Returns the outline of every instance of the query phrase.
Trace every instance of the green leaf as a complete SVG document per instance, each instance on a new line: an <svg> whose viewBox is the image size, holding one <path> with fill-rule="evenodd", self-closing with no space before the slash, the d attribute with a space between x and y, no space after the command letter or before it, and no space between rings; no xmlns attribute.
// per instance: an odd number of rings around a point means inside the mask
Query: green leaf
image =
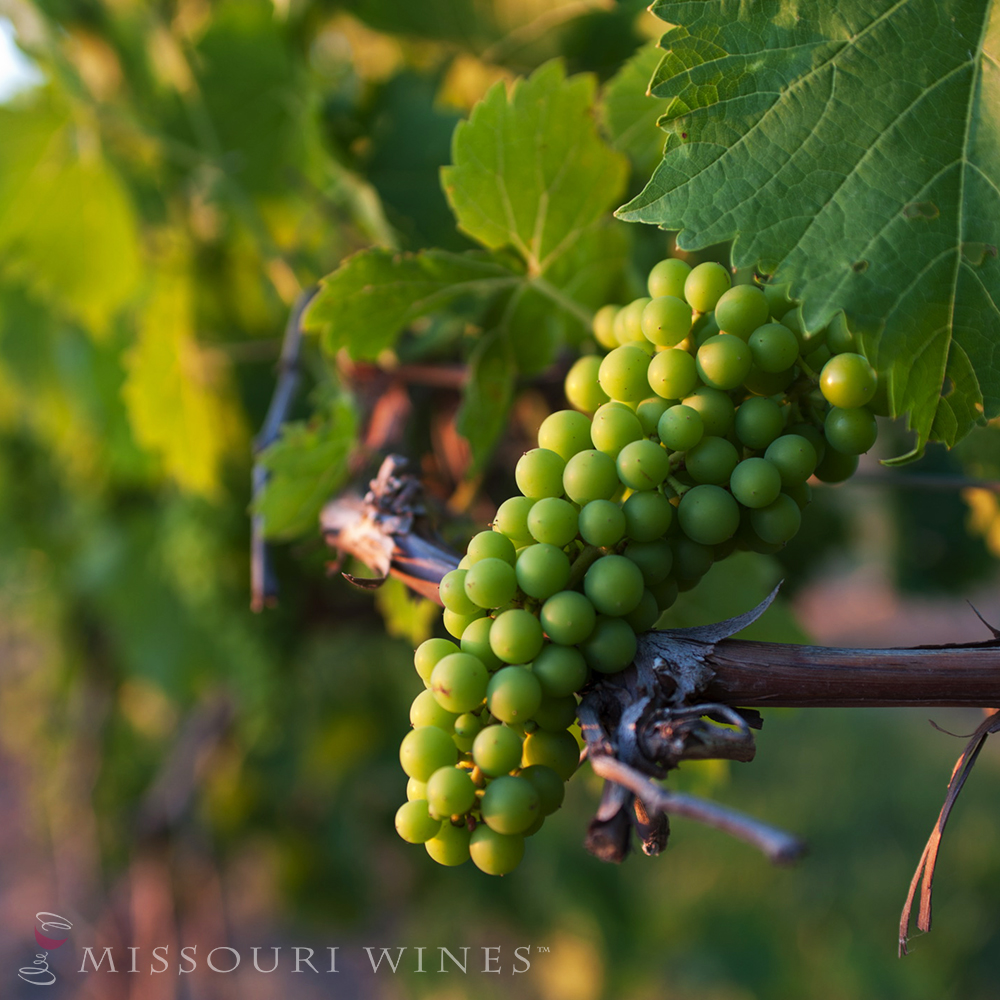
<svg viewBox="0 0 1000 1000"><path fill-rule="evenodd" d="M732 0L658 0L653 12L677 25L660 44L670 50L653 80L652 92L670 102L660 124L668 133L667 153L644 191L618 212L621 218L683 230L677 243L688 250L735 238L734 265L756 265L793 285L809 328L819 328L841 307L864 334L865 349L885 380L893 413L907 413L921 448L931 435L952 445L979 416L1000 413L1000 259L1000 17L1000 6L992 2L857 0L811 6L779 0L749 5Z"/></svg>
<svg viewBox="0 0 1000 1000"><path fill-rule="evenodd" d="M601 120L614 148L627 154L640 174L649 174L655 169L663 154L665 136L656 124L668 105L666 101L652 97L649 92L650 81L665 54L656 43L649 43L639 49L605 85L600 106Z"/></svg>
<svg viewBox="0 0 1000 1000"><path fill-rule="evenodd" d="M265 489L253 506L254 513L263 515L266 535L270 538L287 539L315 530L320 509L340 487L348 475L348 461L356 439L357 416L350 398L339 394L309 422L291 422L283 425L280 438L262 453L259 460L271 475Z"/></svg>
<svg viewBox="0 0 1000 1000"><path fill-rule="evenodd" d="M456 421L457 430L467 439L473 455L472 472L481 469L505 427L516 384L517 368L510 344L500 331L494 331L480 341L469 363L469 377Z"/></svg>
<svg viewBox="0 0 1000 1000"><path fill-rule="evenodd" d="M522 255L532 276L540 275L613 205L623 188L627 167L624 157L610 149L598 133L593 117L594 77L585 74L566 79L564 67L555 60L542 66L529 78L516 82L509 95L503 83L496 84L476 107L468 121L459 124L453 137L452 166L442 169L442 180L461 229L493 250L510 245Z"/></svg>
<svg viewBox="0 0 1000 1000"><path fill-rule="evenodd" d="M440 607L431 601L414 594L398 579L390 576L375 592L375 603L384 621L387 633L394 638L405 639L412 646L417 646L430 637L434 626L440 616Z"/></svg>
<svg viewBox="0 0 1000 1000"><path fill-rule="evenodd" d="M494 294L519 284L521 277L491 257L480 252L457 254L435 250L398 254L378 247L354 254L322 282L322 288L310 306L306 318L306 328L323 331L325 347L332 352L345 347L354 359L375 359L382 350L392 346L400 332L413 321L448 305L460 296L474 295L487 302Z"/></svg>

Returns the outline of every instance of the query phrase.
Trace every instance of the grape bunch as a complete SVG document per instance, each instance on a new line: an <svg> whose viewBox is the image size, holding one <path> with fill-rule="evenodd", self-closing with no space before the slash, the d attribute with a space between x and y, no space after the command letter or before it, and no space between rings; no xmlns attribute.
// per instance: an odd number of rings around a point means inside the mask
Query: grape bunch
<svg viewBox="0 0 1000 1000"><path fill-rule="evenodd" d="M539 429L538 446L521 456L514 473L520 494L501 504L491 529L475 535L459 565L440 584L444 626L455 641L432 637L416 649L415 666L425 685L410 709L412 728L399 749L409 800L396 813L396 828L405 841L422 844L440 864L456 865L470 859L484 872L501 875L511 871L523 857L524 842L563 801L564 785L578 765L580 744L574 732L578 694L591 676L624 670L635 657L637 637L717 562L739 549L771 554L795 536L811 494L809 478L836 483L848 478L876 438L876 376L841 315L826 329L811 334L782 286L732 283L728 269L712 261L692 267L672 257L657 264L648 276L649 296L598 310L593 335L606 354L580 357L566 376L565 395L574 408L548 415Z"/></svg>

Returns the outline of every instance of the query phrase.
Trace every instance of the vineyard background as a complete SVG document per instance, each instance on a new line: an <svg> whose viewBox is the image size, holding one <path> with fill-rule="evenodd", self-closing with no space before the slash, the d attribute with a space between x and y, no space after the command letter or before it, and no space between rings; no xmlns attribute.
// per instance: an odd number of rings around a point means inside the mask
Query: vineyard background
<svg viewBox="0 0 1000 1000"><path fill-rule="evenodd" d="M392 833L392 816L404 790L395 755L413 693L412 648L434 621L394 583L373 598L325 572L329 555L306 524L275 552L282 600L260 617L248 610L251 439L268 405L283 325L295 296L360 247L465 249L438 183L454 126L497 79L512 80L554 57L601 80L600 119L609 141L630 158L629 196L639 191L659 156L653 101L640 97L661 26L634 1L436 0L403 10L392 0L129 3L8 0L0 6L41 81L5 98L0 113L0 973L15 998L33 994L15 975L32 953L31 918L40 909L74 914L74 942L145 947L165 943L342 946L338 996L463 998L513 995L509 976L370 976L362 945L545 945L515 989L542 999L991 997L1000 949L999 750L989 745L953 819L940 866L936 931L903 963L895 958L895 917L960 744L931 729L918 711L770 711L753 765L686 765L677 786L718 798L806 837L812 853L793 870L773 870L745 846L679 821L665 855L602 866L581 847L599 784L584 772L570 784L568 804L532 842L524 865L500 881L466 869L443 871ZM749 634L755 638L855 646L973 641L986 636L963 599L996 620L1000 516L995 492L917 488L911 476L1000 477L1000 429L978 429L952 454L933 447L919 464L887 471L870 455L853 483L818 491L799 538L777 557L746 556L718 568L664 617L663 625L699 624L745 610L784 577L784 597ZM482 479L453 428L457 394L437 393L436 431L451 538L462 539L509 493L512 465L503 451ZM59 998L274 996L267 977L248 975L89 980L57 964ZM669 234L621 223L626 285L669 249ZM552 400L553 382L522 380L510 426L527 438ZM305 368L315 397L329 391L329 373L310 343ZM977 713L939 710L933 720L959 734L975 728ZM294 1000L329 995L328 983L280 984ZM883 428L879 455L905 451L904 433Z"/></svg>

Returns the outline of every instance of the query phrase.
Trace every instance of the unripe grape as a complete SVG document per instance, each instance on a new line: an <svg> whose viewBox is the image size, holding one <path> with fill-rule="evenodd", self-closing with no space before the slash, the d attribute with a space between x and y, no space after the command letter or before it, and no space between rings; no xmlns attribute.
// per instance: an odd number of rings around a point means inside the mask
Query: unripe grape
<svg viewBox="0 0 1000 1000"><path fill-rule="evenodd" d="M781 491L781 477L777 468L765 459L756 457L742 460L733 471L730 480L730 488L733 495L740 503L749 508L759 508L767 506L776 500Z"/></svg>
<svg viewBox="0 0 1000 1000"><path fill-rule="evenodd" d="M453 766L446 766L435 771L427 781L427 802L431 816L442 819L465 814L472 808L476 800L476 787L467 771Z"/></svg>
<svg viewBox="0 0 1000 1000"><path fill-rule="evenodd" d="M637 634L653 628L661 613L654 594L647 587L639 604L634 610L623 618Z"/></svg>
<svg viewBox="0 0 1000 1000"><path fill-rule="evenodd" d="M457 750L449 734L436 727L422 727L410 731L404 738L400 747L400 762L405 773L412 778L424 782L440 767L453 765L457 758Z"/></svg>
<svg viewBox="0 0 1000 1000"><path fill-rule="evenodd" d="M674 575L679 579L697 579L704 575L712 566L714 559L714 553L710 547L697 543L682 534L672 539L671 545L674 556Z"/></svg>
<svg viewBox="0 0 1000 1000"><path fill-rule="evenodd" d="M699 443L704 433L704 425L700 414L696 409L682 404L678 404L667 409L662 416L658 425L658 435L662 443L668 448L675 451L686 451Z"/></svg>
<svg viewBox="0 0 1000 1000"><path fill-rule="evenodd" d="M627 444L618 454L617 463L618 476L622 483L634 490L645 490L654 489L662 483L670 471L670 459L666 451L659 444L646 439Z"/></svg>
<svg viewBox="0 0 1000 1000"><path fill-rule="evenodd" d="M842 482L851 477L857 469L859 462L857 455L848 455L837 451L832 448L828 448L823 459L817 466L815 470L815 477L821 481L832 484Z"/></svg>
<svg viewBox="0 0 1000 1000"><path fill-rule="evenodd" d="M421 799L409 801L401 806L397 811L395 818L395 827L400 837L407 842L415 844L424 843L437 835L443 823L430 815L427 801Z"/></svg>
<svg viewBox="0 0 1000 1000"><path fill-rule="evenodd" d="M528 526L533 537L539 542L561 547L566 545L577 536L578 526L578 510L566 500L554 497L539 499L533 507L528 518Z"/></svg>
<svg viewBox="0 0 1000 1000"><path fill-rule="evenodd" d="M429 681L434 666L445 656L459 651L459 647L451 641L441 638L431 638L420 644L414 652L414 665L418 674L425 683Z"/></svg>
<svg viewBox="0 0 1000 1000"><path fill-rule="evenodd" d="M481 800L481 808L483 819L490 828L499 833L506 834L515 834L523 832L532 824L540 812L540 799L532 784L526 780L519 777L506 775L497 778L490 782Z"/></svg>
<svg viewBox="0 0 1000 1000"><path fill-rule="evenodd" d="M520 765L522 752L522 739L515 730L502 725L489 725L481 730L474 740L472 748L473 761L480 770L489 777L497 777L513 770Z"/></svg>
<svg viewBox="0 0 1000 1000"><path fill-rule="evenodd" d="M759 327L751 333L748 342L753 362L762 372L777 373L785 371L794 365L799 355L799 343L793 332L781 323L770 323Z"/></svg>
<svg viewBox="0 0 1000 1000"><path fill-rule="evenodd" d="M711 312L721 297L731 286L731 277L729 271L721 264L714 262L706 262L695 266L685 280L684 297L698 312Z"/></svg>
<svg viewBox="0 0 1000 1000"><path fill-rule="evenodd" d="M477 657L481 661L488 671L492 671L500 667L501 662L492 651L489 638L494 619L483 617L470 624L465 630L461 638L461 651Z"/></svg>
<svg viewBox="0 0 1000 1000"><path fill-rule="evenodd" d="M488 676L486 668L478 658L465 652L459 652L443 658L435 667L431 676L431 690L439 704L448 711L457 714L471 711L479 707L485 698Z"/></svg>
<svg viewBox="0 0 1000 1000"><path fill-rule="evenodd" d="M595 561L586 572L584 579L584 593L600 614L614 616L627 614L638 605L645 587L641 571L631 560L619 555L606 555Z"/></svg>
<svg viewBox="0 0 1000 1000"><path fill-rule="evenodd" d="M662 582L670 573L672 566L672 551L666 540L658 539L653 541L645 542L632 541L626 548L624 553L625 557L637 565L643 577L643 581L646 587Z"/></svg>
<svg viewBox="0 0 1000 1000"><path fill-rule="evenodd" d="M694 391L698 387L699 383L695 359L683 349L671 349L659 352L650 360L647 372L647 381L657 396L670 400L680 399Z"/></svg>
<svg viewBox="0 0 1000 1000"><path fill-rule="evenodd" d="M536 730L525 738L522 757L522 763L525 768L538 765L549 767L564 781L569 781L578 766L580 751L576 740L569 732L555 733L544 730Z"/></svg>
<svg viewBox="0 0 1000 1000"><path fill-rule="evenodd" d="M530 670L522 666L507 666L498 671L490 679L487 691L487 705L492 715L504 722L511 724L527 722L539 708L542 700L542 692L538 681Z"/></svg>
<svg viewBox="0 0 1000 1000"><path fill-rule="evenodd" d="M836 406L831 408L826 417L824 425L824 435L829 446L839 452L849 455L859 455L869 450L875 443L877 436L877 425L874 415L866 408L842 409ZM838 357L849 357L842 355Z"/></svg>
<svg viewBox="0 0 1000 1000"><path fill-rule="evenodd" d="M639 401L646 397L648 384L647 371L650 360L647 354L638 347L628 344L611 351L601 362L599 372L599 383L604 392L612 399L623 401Z"/></svg>
<svg viewBox="0 0 1000 1000"><path fill-rule="evenodd" d="M457 614L466 616L474 614L478 611L478 607L467 595L464 588L464 583L467 571L455 569L449 572L442 577L439 587L439 595L444 607Z"/></svg>
<svg viewBox="0 0 1000 1000"><path fill-rule="evenodd" d="M744 380L743 388L747 391L759 396L766 397L781 393L795 381L798 369L793 367L781 372L773 373L765 372L756 366L752 366L750 372Z"/></svg>
<svg viewBox="0 0 1000 1000"><path fill-rule="evenodd" d="M728 482L739 460L739 456L735 447L726 438L707 436L685 454L685 468L695 482L720 485Z"/></svg>
<svg viewBox="0 0 1000 1000"><path fill-rule="evenodd" d="M801 512L798 505L787 495L781 494L771 504L751 512L751 525L758 536L766 542L773 544L779 544L789 541L797 532L801 524Z"/></svg>
<svg viewBox="0 0 1000 1000"><path fill-rule="evenodd" d="M573 645L584 640L592 630L596 616L593 605L586 596L576 591L563 590L550 596L543 606L540 613L540 622L545 632L554 642L569 645Z"/></svg>
<svg viewBox="0 0 1000 1000"><path fill-rule="evenodd" d="M753 397L746 400L738 407L735 417L735 432L740 442L747 447L756 450L764 450L784 431L785 417L781 407L772 399L761 397Z"/></svg>
<svg viewBox="0 0 1000 1000"><path fill-rule="evenodd" d="M579 358L570 369L564 382L564 394L567 400L573 407L586 413L593 413L604 403L608 402L609 397L600 386L598 378L602 358L592 355Z"/></svg>
<svg viewBox="0 0 1000 1000"><path fill-rule="evenodd" d="M456 713L450 712L440 706L431 690L425 688L414 700L411 706L409 717L411 725L416 728L428 726L434 726L449 733L453 732L455 720L459 717Z"/></svg>
<svg viewBox="0 0 1000 1000"><path fill-rule="evenodd" d="M674 515L674 508L661 493L654 491L645 491L632 494L625 501L621 509L624 519L626 534L635 541L643 542L652 541L661 537L670 529Z"/></svg>
<svg viewBox="0 0 1000 1000"><path fill-rule="evenodd" d="M528 663L537 656L543 645L543 635L541 625L536 617L524 609L512 609L502 613L494 620L490 633L490 642L494 653L505 663L519 664Z"/></svg>
<svg viewBox="0 0 1000 1000"><path fill-rule="evenodd" d="M582 506L596 499L608 499L616 493L620 486L615 460L605 453L595 450L587 450L574 455L566 465L563 477L563 487L566 494L572 501Z"/></svg>
<svg viewBox="0 0 1000 1000"><path fill-rule="evenodd" d="M460 865L469 859L470 855L469 847L471 834L465 825L456 826L446 820L441 826L439 833L434 837L426 841L424 846L429 856L439 864L452 867Z"/></svg>
<svg viewBox="0 0 1000 1000"><path fill-rule="evenodd" d="M669 408L670 404L667 400L657 397L651 397L640 402L636 410L636 414L641 426L643 436L656 436L658 422L663 413Z"/></svg>
<svg viewBox="0 0 1000 1000"><path fill-rule="evenodd" d="M478 533L470 540L466 553L470 566L486 558L495 558L503 560L512 566L515 561L515 548L511 540L498 531L487 530Z"/></svg>
<svg viewBox="0 0 1000 1000"><path fill-rule="evenodd" d="M683 297L686 280L692 269L686 262L678 258L668 258L657 263L649 273L647 284L649 295L654 298L665 296Z"/></svg>
<svg viewBox="0 0 1000 1000"><path fill-rule="evenodd" d="M488 875L501 876L507 874L515 869L523 858L524 850L524 836L520 834L500 834L485 824L480 824L471 834L469 848L471 858L476 867Z"/></svg>
<svg viewBox="0 0 1000 1000"><path fill-rule="evenodd" d="M527 517L535 501L528 497L522 496L516 496L508 499L501 504L494 519L493 526L494 530L500 532L508 537L516 544L523 544L531 541L531 536L527 526Z"/></svg>
<svg viewBox="0 0 1000 1000"><path fill-rule="evenodd" d="M476 713L464 713L455 718L453 739L460 751L467 753L471 751L474 739L484 726Z"/></svg>
<svg viewBox="0 0 1000 1000"><path fill-rule="evenodd" d="M615 459L623 447L633 441L639 440L644 436L640 422L635 413L619 404L609 403L599 409L595 414L589 432L594 447Z"/></svg>
<svg viewBox="0 0 1000 1000"><path fill-rule="evenodd" d="M750 349L746 343L737 336L727 333L722 333L709 338L699 347L696 358L696 365L699 375L704 383L713 388L726 391L734 389L743 383L745 377L749 374L752 362ZM747 286L737 286L734 291Z"/></svg>
<svg viewBox="0 0 1000 1000"><path fill-rule="evenodd" d="M697 410L702 419L705 434L716 436L725 436L733 426L735 414L735 407L728 394L720 390L706 386L701 386L682 399L683 404Z"/></svg>
<svg viewBox="0 0 1000 1000"><path fill-rule="evenodd" d="M616 504L608 500L599 499L589 502L580 510L578 522L580 535L586 543L600 547L615 545L625 534L628 515ZM636 497L647 494L635 494Z"/></svg>
<svg viewBox="0 0 1000 1000"><path fill-rule="evenodd" d="M555 812L563 803L565 792L565 784L562 778L550 767L540 764L536 764L524 768L518 776L527 781L533 786L539 797L540 809L543 815L549 815Z"/></svg>
<svg viewBox="0 0 1000 1000"><path fill-rule="evenodd" d="M719 299L715 307L715 318L721 330L734 336L745 342L753 331L767 323L770 313L770 308L763 292L753 285L736 285L724 293Z"/></svg>
<svg viewBox="0 0 1000 1000"><path fill-rule="evenodd" d="M407 801L412 801L426 799L426 782L421 782L414 778L410 777L407 781L406 790Z"/></svg>
<svg viewBox="0 0 1000 1000"><path fill-rule="evenodd" d="M622 670L632 662L635 656L637 645L634 629L622 618L599 615L593 631L586 641L579 646L588 665L600 673L613 673ZM630 610L638 606L638 600Z"/></svg>
<svg viewBox="0 0 1000 1000"><path fill-rule="evenodd" d="M470 624L483 616L486 612L481 610L471 615L466 616L460 615L446 608L443 613L442 622L446 630L452 636L457 639L461 639L464 633Z"/></svg>
<svg viewBox="0 0 1000 1000"><path fill-rule="evenodd" d="M497 608L509 603L516 594L517 580L514 567L503 559L489 557L474 563L466 573L464 584L465 592L471 602L480 608Z"/></svg>
<svg viewBox="0 0 1000 1000"><path fill-rule="evenodd" d="M679 590L675 578L668 578L661 583L654 585L648 589L655 599L657 604L658 609L661 613L671 607L675 602L678 596Z"/></svg>
<svg viewBox="0 0 1000 1000"><path fill-rule="evenodd" d="M515 479L518 487L525 496L536 500L546 497L558 497L563 493L562 478L566 463L557 453L542 447L527 451L518 461L515 468Z"/></svg>
<svg viewBox="0 0 1000 1000"><path fill-rule="evenodd" d="M590 447L590 422L584 414L574 410L560 410L549 415L541 424L538 434L538 446L554 452L566 461L578 452Z"/></svg>
<svg viewBox="0 0 1000 1000"><path fill-rule="evenodd" d="M539 729L556 732L567 730L577 719L577 703L573 694L559 698L543 698L540 706L532 715L531 719Z"/></svg>
<svg viewBox="0 0 1000 1000"><path fill-rule="evenodd" d="M623 345L633 342L640 342L644 340L642 325L642 318L645 307L650 301L650 297L641 297L627 304L619 313L615 330L619 345Z"/></svg>
<svg viewBox="0 0 1000 1000"><path fill-rule="evenodd" d="M592 323L592 330L597 341L601 346L609 350L619 345L615 333L614 325L620 306L612 304L607 304L596 311Z"/></svg>
<svg viewBox="0 0 1000 1000"><path fill-rule="evenodd" d="M659 346L673 347L686 338L691 330L692 318L691 306L681 298L667 295L649 300L644 308L641 319L641 332L648 341Z"/></svg>
<svg viewBox="0 0 1000 1000"><path fill-rule="evenodd" d="M698 485L689 490L682 496L678 509L678 517L681 528L692 540L704 545L715 545L728 539L737 531L740 518L738 505L729 493L716 485Z"/></svg>
<svg viewBox="0 0 1000 1000"><path fill-rule="evenodd" d="M786 434L774 440L765 452L764 457L778 469L783 487L791 487L805 482L813 472L817 465L815 449L807 439L797 434Z"/></svg>
<svg viewBox="0 0 1000 1000"><path fill-rule="evenodd" d="M532 663L532 671L539 683L545 696L550 697L558 697L568 695L582 688L587 679L588 669L583 656L578 650L567 645L557 645L553 643L545 646ZM583 595L573 590L564 594L572 594L586 602L590 610L590 627L584 638L590 635L596 622L592 606ZM563 595L555 595L550 601L555 600Z"/></svg>

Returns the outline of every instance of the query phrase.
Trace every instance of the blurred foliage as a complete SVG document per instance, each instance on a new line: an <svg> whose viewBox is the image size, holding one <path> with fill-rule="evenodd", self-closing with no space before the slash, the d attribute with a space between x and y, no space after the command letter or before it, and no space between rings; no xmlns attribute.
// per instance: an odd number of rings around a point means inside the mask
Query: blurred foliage
<svg viewBox="0 0 1000 1000"><path fill-rule="evenodd" d="M410 648L438 622L434 610L392 584L373 598L326 576L326 554L314 530L316 510L350 475L362 481L388 443L420 458L434 505L458 518L457 535L486 521L511 487L512 460L558 398L564 347L588 349L583 320L603 295L636 296L642 274L670 248L669 235L603 220L619 189L638 190L661 142L651 110L632 89L655 61L642 3L605 0L343 0L8 1L0 7L45 81L0 106L0 746L26 770L55 837L72 813L51 810L64 792L93 807L105 872L120 872L135 848L147 797L196 712L224 700L234 720L209 757L179 828L197 830L223 859L265 841L291 921L326 927L392 927L402 940L539 942L553 949L524 990L553 1000L610 997L987 997L998 930L988 903L1000 878L1000 853L974 841L998 818L987 802L964 806L951 856L955 889L934 945L937 970L892 959L894 908L930 818L925 782L890 779L920 764L943 785L947 769L897 720L774 715L767 759L727 785L726 771L685 779L814 838L814 863L780 875L720 836L682 828L667 856L612 869L586 856L579 843L597 790L584 774L517 874L498 882L473 871L444 872L394 836L391 817L402 794L396 751L416 685ZM571 308L560 318L520 280L533 263L529 237L520 260L466 213L480 196L453 197L466 234L457 231L438 175L451 161L453 127L489 92L457 143L452 182L461 187L462 148L488 149L482 122L518 110L494 84L532 72L537 101L568 101L559 126L578 138L596 201L561 233L589 230L547 275ZM417 307L409 293L369 300L353 359L309 341L304 362L311 389L265 460L274 477L264 511L275 534L302 540L274 552L283 594L278 608L256 618L247 610L250 442L268 407L283 326L294 300L342 262L433 280L435 268L493 269L521 295L470 293ZM717 568L670 612L672 624L690 624L745 610L782 574L776 561L746 557ZM796 579L821 570L820 547L848 536L852 494L832 490L816 506L815 544ZM420 381L400 389L398 366L471 364L472 393ZM995 433L964 444L958 459L976 476L999 474ZM792 641L802 634L781 602L756 628L756 637ZM958 506L948 512L947 547L961 534ZM968 584L972 564L963 558L947 585ZM988 534L986 500L977 498L973 525ZM420 995L441 989L406 978L402 987ZM486 984L477 995L507 995L506 985Z"/></svg>

